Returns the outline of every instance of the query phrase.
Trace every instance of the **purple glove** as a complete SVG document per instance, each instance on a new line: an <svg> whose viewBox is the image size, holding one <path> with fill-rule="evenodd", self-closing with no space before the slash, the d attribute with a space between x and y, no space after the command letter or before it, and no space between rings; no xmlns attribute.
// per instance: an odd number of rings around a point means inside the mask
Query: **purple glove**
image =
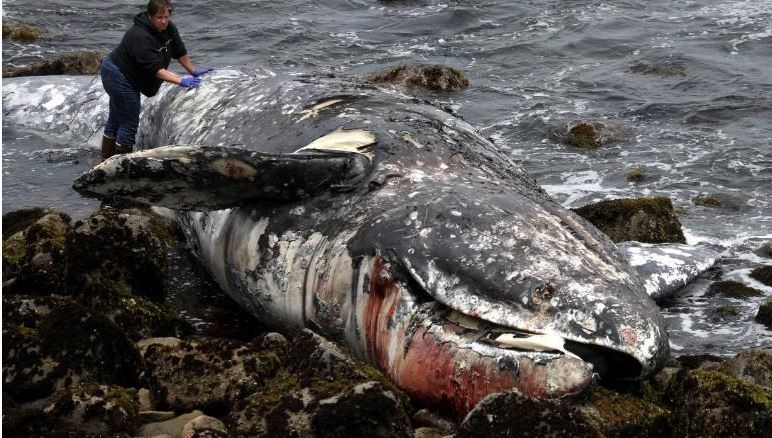
<svg viewBox="0 0 772 438"><path fill-rule="evenodd" d="M183 87L188 89L193 88L198 86L201 80L200 78L190 76L186 76L181 79L181 80L179 85Z"/></svg>
<svg viewBox="0 0 772 438"><path fill-rule="evenodd" d="M213 70L211 67L201 67L203 68L198 68L194 70L195 71L191 73L195 77L197 77Z"/></svg>

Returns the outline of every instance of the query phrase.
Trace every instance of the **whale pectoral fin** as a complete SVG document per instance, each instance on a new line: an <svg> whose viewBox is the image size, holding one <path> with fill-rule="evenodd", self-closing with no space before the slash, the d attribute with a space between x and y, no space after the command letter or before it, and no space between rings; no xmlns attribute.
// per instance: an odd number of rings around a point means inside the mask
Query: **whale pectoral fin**
<svg viewBox="0 0 772 438"><path fill-rule="evenodd" d="M165 146L135 153L115 156L98 165L75 180L72 187L82 195L99 198L122 198L146 204L181 210L215 210L235 207L254 200L267 199L278 201L291 201L306 198L322 192L353 190L364 180L370 170L370 159L359 153L315 150L302 153L286 154L269 154L228 147L200 146Z"/></svg>
<svg viewBox="0 0 772 438"><path fill-rule="evenodd" d="M627 241L617 245L618 251L631 265L639 275L649 296L656 301L664 299L672 295L687 284L696 279L714 265L720 256L718 252L708 248L675 243L652 244L632 241Z"/></svg>

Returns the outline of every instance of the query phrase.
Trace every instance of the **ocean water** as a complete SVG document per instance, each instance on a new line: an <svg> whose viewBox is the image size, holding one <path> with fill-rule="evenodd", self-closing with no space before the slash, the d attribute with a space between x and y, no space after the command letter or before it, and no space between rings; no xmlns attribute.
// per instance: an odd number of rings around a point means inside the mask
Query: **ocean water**
<svg viewBox="0 0 772 438"><path fill-rule="evenodd" d="M723 254L716 268L663 305L674 354L703 353L730 355L747 347L772 347L772 332L752 320L760 304L772 296L772 289L748 277L751 269L772 261L755 253L765 243L772 242L772 0L530 1L386 1L364 0L312 1L217 1L176 1L173 17L196 65L243 70L263 69L279 74L314 72L361 75L401 64L441 63L461 69L470 77L470 88L457 93L418 92L421 97L448 108L474 125L532 174L555 199L570 208L606 199L645 196L669 196L677 209L689 244L710 246ZM4 123L2 138L2 212L35 205L53 206L81 218L98 205L68 189L72 179L98 161L97 147L54 133L24 131ZM130 24L132 15L144 7L143 2L48 0L4 0L3 19L17 19L42 29L41 40L27 45L3 40L3 66L26 64L72 50L111 51ZM600 120L618 127L620 140L589 152L556 141L555 131L576 120ZM716 279L735 279L763 291L766 296L743 300L704 297L707 288ZM724 305L735 305L740 314L724 319L713 317L713 311ZM695 205L697 197L719 195L725 204L718 207ZM626 173L634 168L644 172L644 181L627 182Z"/></svg>

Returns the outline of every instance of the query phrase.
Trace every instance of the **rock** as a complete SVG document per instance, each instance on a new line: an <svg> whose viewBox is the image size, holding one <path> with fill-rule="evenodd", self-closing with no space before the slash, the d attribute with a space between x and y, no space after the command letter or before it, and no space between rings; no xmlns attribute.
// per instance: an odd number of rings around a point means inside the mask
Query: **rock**
<svg viewBox="0 0 772 438"><path fill-rule="evenodd" d="M685 71L683 67L663 65L656 65L641 63L631 66L631 72L640 74L661 76L665 77L672 76L685 76Z"/></svg>
<svg viewBox="0 0 772 438"><path fill-rule="evenodd" d="M759 349L748 349L740 352L731 359L727 360L723 365L721 370L730 375L744 379L751 383L772 389L772 351Z"/></svg>
<svg viewBox="0 0 772 438"><path fill-rule="evenodd" d="M590 437L600 436L595 427L575 405L561 399L536 399L512 391L491 394L487 396L469 412L456 433L455 438L480 437L532 437L555 436Z"/></svg>
<svg viewBox="0 0 772 438"><path fill-rule="evenodd" d="M739 316L740 314L739 310L735 306L731 305L725 305L720 307L719 307L710 312L710 318L715 321L719 321Z"/></svg>
<svg viewBox="0 0 772 438"><path fill-rule="evenodd" d="M656 404L627 394L618 393L602 387L592 387L589 401L579 409L595 422L597 430L601 431L603 436L612 437L645 436L653 437L667 435L669 428L669 412Z"/></svg>
<svg viewBox="0 0 772 438"><path fill-rule="evenodd" d="M681 368L689 370L698 369L709 369L718 370L725 360L721 357L709 354L698 354L696 355L686 355L676 358L676 362Z"/></svg>
<svg viewBox="0 0 772 438"><path fill-rule="evenodd" d="M634 169L631 169L627 172L626 177L627 181L636 183L641 182L645 179L645 175L643 171L642 170L637 168L632 168Z"/></svg>
<svg viewBox="0 0 772 438"><path fill-rule="evenodd" d="M568 122L567 126L555 129L553 134L559 142L585 149L595 149L601 146L621 140L624 136L624 132L618 125L602 120L584 120Z"/></svg>
<svg viewBox="0 0 772 438"><path fill-rule="evenodd" d="M705 294L706 297L721 296L732 298L744 298L761 296L765 295L762 291L748 286L740 282L732 280L726 280L722 281L719 281L712 283Z"/></svg>
<svg viewBox="0 0 772 438"><path fill-rule="evenodd" d="M167 435L173 437L180 437L183 427L192 420L203 415L203 412L196 410L165 421L146 424L139 428L138 435L142 437L146 437L162 435Z"/></svg>
<svg viewBox="0 0 772 438"><path fill-rule="evenodd" d="M228 436L225 426L219 419L204 415L202 415L195 418L184 425L181 431L181 438L215 438L220 437L227 438Z"/></svg>
<svg viewBox="0 0 772 438"><path fill-rule="evenodd" d="M649 243L665 243L669 242L686 243L680 224L673 210L672 203L668 197L623 199L604 201L574 209L572 210L586 219L606 234L616 243L631 240Z"/></svg>
<svg viewBox="0 0 772 438"><path fill-rule="evenodd" d="M666 397L673 413L673 436L767 436L772 424L772 394L764 388L735 377L729 376L717 371L700 369L690 370L684 369L676 375L667 390Z"/></svg>
<svg viewBox="0 0 772 438"><path fill-rule="evenodd" d="M764 243L760 248L753 252L757 255L767 258L772 258L772 242L768 242Z"/></svg>
<svg viewBox="0 0 772 438"><path fill-rule="evenodd" d="M64 292L64 265L66 236L70 228L70 216L49 209L33 208L13 212L3 215L3 279L4 283L13 279L13 291L22 291L30 293L48 294ZM7 293L8 289L4 287L2 292Z"/></svg>
<svg viewBox="0 0 772 438"><path fill-rule="evenodd" d="M406 412L407 398L376 370L372 366L355 361L334 344L312 332L305 330L292 341L287 367L266 383L265 387L242 401L228 419L229 431L235 435L262 436L412 436L410 419Z"/></svg>
<svg viewBox="0 0 772 438"><path fill-rule="evenodd" d="M402 65L392 68L383 73L367 75L365 79L371 82L380 83L387 83L403 87L421 87L433 91L458 91L469 86L469 81L465 74L459 70L448 66L432 64L434 65L421 65L413 67Z"/></svg>
<svg viewBox="0 0 772 438"><path fill-rule="evenodd" d="M425 427L420 427L415 429L413 434L413 438L452 438L454 434L450 434L444 430L439 428Z"/></svg>
<svg viewBox="0 0 772 438"><path fill-rule="evenodd" d="M58 390L86 381L130 387L136 384L139 364L139 357L133 345L116 325L103 316L96 314L67 297L52 295L43 297L3 296L3 390L19 401L27 401L45 397Z"/></svg>
<svg viewBox="0 0 772 438"><path fill-rule="evenodd" d="M76 425L51 416L38 409L10 408L4 405L2 418L3 424L2 435L8 437L77 437L84 436L83 431L80 431Z"/></svg>
<svg viewBox="0 0 772 438"><path fill-rule="evenodd" d="M3 77L38 76L47 75L96 75L99 73L102 59L104 54L100 52L84 51L77 51L61 54L54 59L34 63L28 66L22 67L4 67L2 74Z"/></svg>
<svg viewBox="0 0 772 438"><path fill-rule="evenodd" d="M753 269L749 275L754 279L764 284L764 285L772 287L772 266L766 265Z"/></svg>
<svg viewBox="0 0 772 438"><path fill-rule="evenodd" d="M9 37L14 41L25 43L34 42L39 38L40 30L36 28L16 20L7 20L3 19L2 26L2 34L3 38Z"/></svg>
<svg viewBox="0 0 772 438"><path fill-rule="evenodd" d="M759 310L754 318L755 321L765 325L768 329L772 330L772 298L760 306Z"/></svg>
<svg viewBox="0 0 772 438"><path fill-rule="evenodd" d="M693 204L700 206L714 208L724 208L732 210L739 210L743 203L738 197L718 193L720 194L714 194L699 196L693 199Z"/></svg>
<svg viewBox="0 0 772 438"><path fill-rule="evenodd" d="M145 411L140 411L138 415L140 424L144 424L153 423L166 421L172 419L176 417L175 411L159 411L147 410Z"/></svg>
<svg viewBox="0 0 772 438"><path fill-rule="evenodd" d="M75 424L82 434L107 435L134 434L138 425L138 402L136 390L113 386L100 385L89 383L62 390L53 395L43 410L46 415L56 418L60 418L66 423Z"/></svg>
<svg viewBox="0 0 772 438"><path fill-rule="evenodd" d="M283 362L284 352L263 348L261 337L249 343L223 339L201 338L194 340L184 340L173 346L166 346L159 344L152 344L147 347L144 354L144 378L160 408L178 411L196 409L200 409L216 415L224 415L231 409L237 397L248 396L262 387L266 380L274 376Z"/></svg>

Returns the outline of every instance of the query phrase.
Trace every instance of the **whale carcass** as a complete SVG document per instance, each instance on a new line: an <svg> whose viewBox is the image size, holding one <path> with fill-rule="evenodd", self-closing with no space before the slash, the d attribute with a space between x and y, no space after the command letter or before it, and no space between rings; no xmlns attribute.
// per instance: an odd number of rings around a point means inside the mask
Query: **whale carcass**
<svg viewBox="0 0 772 438"><path fill-rule="evenodd" d="M323 76L261 77L235 73L211 77L193 92L171 86L145 104L139 137L142 151L111 158L80 177L73 186L83 194L102 197L116 196L175 209L191 248L223 289L259 320L288 334L307 327L348 347L355 356L374 364L418 402L463 414L489 393L511 389L540 398L580 393L596 378L643 379L660 369L669 352L664 320L636 272L620 255L613 243L592 225L549 198L525 172L466 122L424 101L355 80Z"/></svg>

